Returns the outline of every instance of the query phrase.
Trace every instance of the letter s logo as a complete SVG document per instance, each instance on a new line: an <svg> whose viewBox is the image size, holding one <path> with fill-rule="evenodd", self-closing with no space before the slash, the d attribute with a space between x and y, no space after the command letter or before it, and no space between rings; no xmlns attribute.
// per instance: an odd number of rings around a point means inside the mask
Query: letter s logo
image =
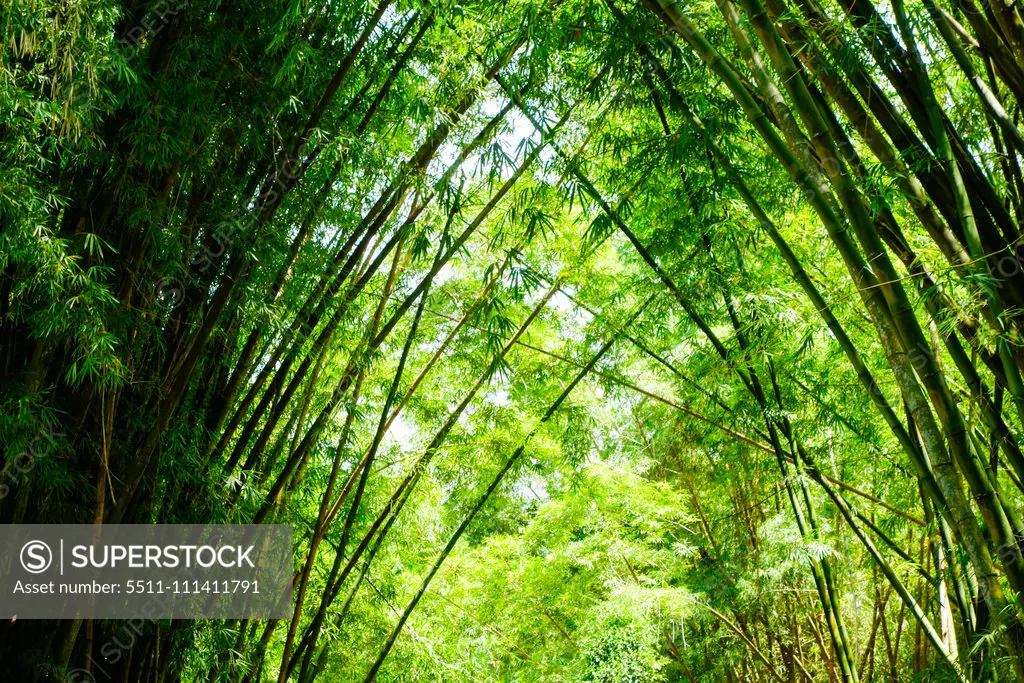
<svg viewBox="0 0 1024 683"><path fill-rule="evenodd" d="M37 540L33 540L26 543L23 547L20 554L20 560L24 569L30 573L34 574L38 574L47 570L52 563L52 551L46 543Z"/></svg>

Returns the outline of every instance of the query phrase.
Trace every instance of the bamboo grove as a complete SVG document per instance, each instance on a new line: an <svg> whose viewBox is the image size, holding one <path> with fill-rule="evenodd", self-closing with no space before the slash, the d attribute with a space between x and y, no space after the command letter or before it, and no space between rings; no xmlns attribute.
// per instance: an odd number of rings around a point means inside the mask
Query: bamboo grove
<svg viewBox="0 0 1024 683"><path fill-rule="evenodd" d="M12 621L0 625L0 672L9 681L224 681L233 683L339 681L987 681L1024 679L1024 246L1024 127L1024 19L1016 3L982 0L637 0L516 0L498 3L293 0L6 0L0 4L0 441L0 519L5 523L284 523L295 529L293 618L243 621Z"/></svg>

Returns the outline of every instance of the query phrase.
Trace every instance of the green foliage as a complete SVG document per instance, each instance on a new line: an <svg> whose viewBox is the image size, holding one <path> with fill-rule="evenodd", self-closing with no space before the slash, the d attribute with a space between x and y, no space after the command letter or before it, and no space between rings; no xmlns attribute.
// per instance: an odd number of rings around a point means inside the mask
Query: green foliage
<svg viewBox="0 0 1024 683"><path fill-rule="evenodd" d="M1019 7L910 1L902 33L893 23L901 4L743 2L398 2L29 0L0 6L0 523L289 523L296 529L296 573L307 589L294 621L151 622L135 630L133 652L108 673L113 680L266 681L336 681L382 681L635 682L797 680L852 682L839 661L843 650L862 680L958 680L924 627L933 625L969 679L1024 676L1019 635L1024 560L1015 553L1023 491L1024 272L1019 259L1024 147L1018 127L1024 84ZM123 625L15 622L0 640L0 656L11 680L39 680L77 668ZM967 48L966 66L939 28L944 19Z"/></svg>
<svg viewBox="0 0 1024 683"><path fill-rule="evenodd" d="M654 683L665 679L658 674L659 664L657 654L659 635L656 630L646 625L640 625L616 615L601 623L595 624L597 635L586 639L582 650L587 664L581 680L599 683Z"/></svg>

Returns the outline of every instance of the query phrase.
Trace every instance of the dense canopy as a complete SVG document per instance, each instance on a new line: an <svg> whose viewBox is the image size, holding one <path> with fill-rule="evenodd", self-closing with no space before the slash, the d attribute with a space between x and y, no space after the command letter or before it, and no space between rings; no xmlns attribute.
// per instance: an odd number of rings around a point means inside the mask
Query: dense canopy
<svg viewBox="0 0 1024 683"><path fill-rule="evenodd" d="M1024 281L1021 238L1024 221L1024 19L1016 2L978 0L511 0L502 3L447 0L5 0L0 14L0 523L289 523L295 534L293 618L277 620L11 621L0 624L0 679L13 681L294 682L330 681L705 682L1003 681L1024 679Z"/></svg>

